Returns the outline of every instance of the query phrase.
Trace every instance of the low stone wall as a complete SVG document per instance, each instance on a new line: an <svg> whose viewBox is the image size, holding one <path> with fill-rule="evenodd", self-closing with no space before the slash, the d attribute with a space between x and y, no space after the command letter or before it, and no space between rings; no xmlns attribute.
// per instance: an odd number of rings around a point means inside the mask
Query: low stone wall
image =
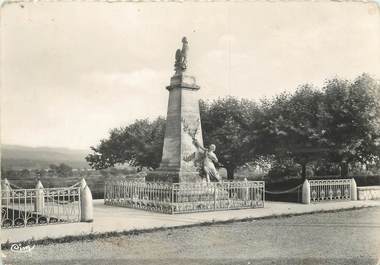
<svg viewBox="0 0 380 265"><path fill-rule="evenodd" d="M380 200L380 186L366 186L362 187L358 187L357 189L358 193L358 199L361 200Z"/></svg>

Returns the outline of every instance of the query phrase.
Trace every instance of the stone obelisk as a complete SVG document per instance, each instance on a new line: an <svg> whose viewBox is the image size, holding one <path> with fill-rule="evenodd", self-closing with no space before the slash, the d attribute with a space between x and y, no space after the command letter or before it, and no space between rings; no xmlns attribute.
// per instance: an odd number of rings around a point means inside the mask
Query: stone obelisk
<svg viewBox="0 0 380 265"><path fill-rule="evenodd" d="M166 128L163 148L162 159L159 168L147 175L146 181L153 181L177 183L190 182L198 182L202 181L199 172L199 154L193 140L197 140L199 144L203 146L202 134L199 107L198 91L200 88L196 83L195 77L188 74L188 54L189 48L187 40L185 36L182 40L182 49L177 49L175 57L175 73L170 81L170 85L166 87L169 92L169 98L166 121Z"/></svg>

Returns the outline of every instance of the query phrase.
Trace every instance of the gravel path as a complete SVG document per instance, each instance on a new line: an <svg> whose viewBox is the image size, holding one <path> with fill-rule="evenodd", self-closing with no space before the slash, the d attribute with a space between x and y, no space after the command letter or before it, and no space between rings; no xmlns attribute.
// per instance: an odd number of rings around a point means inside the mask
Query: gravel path
<svg viewBox="0 0 380 265"><path fill-rule="evenodd" d="M235 265L266 264L310 265L315 264L341 264L380 265L380 207L349 211L298 216L286 218L271 219L237 223L168 230L132 236L123 236L92 241L76 242L43 246L37 246L29 253L15 253L9 250L3 251L6 256L4 260L5 265L26 264L102 264L106 265L117 264L229 264Z"/></svg>

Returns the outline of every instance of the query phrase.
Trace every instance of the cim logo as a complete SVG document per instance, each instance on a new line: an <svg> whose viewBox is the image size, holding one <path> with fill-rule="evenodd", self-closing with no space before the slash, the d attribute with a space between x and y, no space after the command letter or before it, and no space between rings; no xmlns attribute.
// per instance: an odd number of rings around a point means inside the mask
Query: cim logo
<svg viewBox="0 0 380 265"><path fill-rule="evenodd" d="M29 253L33 250L35 246L34 245L32 246L29 245L23 246L20 244L12 244L10 249L12 252L21 253Z"/></svg>

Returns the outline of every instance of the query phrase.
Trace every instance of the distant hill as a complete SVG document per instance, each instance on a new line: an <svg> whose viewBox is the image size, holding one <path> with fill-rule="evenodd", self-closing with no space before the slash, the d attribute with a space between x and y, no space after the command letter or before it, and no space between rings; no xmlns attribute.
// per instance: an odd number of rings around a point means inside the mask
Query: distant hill
<svg viewBox="0 0 380 265"><path fill-rule="evenodd" d="M91 150L80 150L63 148L45 147L32 147L12 145L1 145L1 158L2 166L6 169L12 169L16 170L21 169L35 169L48 168L50 164L57 164L64 163L74 168L90 168L86 161L85 157Z"/></svg>

